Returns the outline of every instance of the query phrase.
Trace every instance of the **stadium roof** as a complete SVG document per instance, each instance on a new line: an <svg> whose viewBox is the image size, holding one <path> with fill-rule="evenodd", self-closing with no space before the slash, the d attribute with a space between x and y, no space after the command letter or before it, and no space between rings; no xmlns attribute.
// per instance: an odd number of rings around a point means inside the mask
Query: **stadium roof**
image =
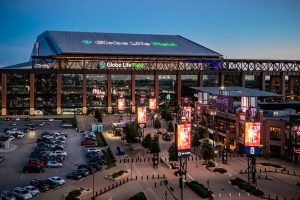
<svg viewBox="0 0 300 200"><path fill-rule="evenodd" d="M191 88L196 90L202 92L208 93L212 95L217 95L222 94L222 90L224 95L225 93L227 96L240 97L279 97L283 96L275 93L267 92L255 89L246 88L242 87L191 87Z"/></svg>
<svg viewBox="0 0 300 200"><path fill-rule="evenodd" d="M178 35L164 35L142 34L105 33L83 32L50 31L46 31L39 35L33 48L32 55L37 55L37 49L39 49L39 56L64 55L79 55L120 55L163 56L174 56L217 57L221 57L222 55L205 47Z"/></svg>

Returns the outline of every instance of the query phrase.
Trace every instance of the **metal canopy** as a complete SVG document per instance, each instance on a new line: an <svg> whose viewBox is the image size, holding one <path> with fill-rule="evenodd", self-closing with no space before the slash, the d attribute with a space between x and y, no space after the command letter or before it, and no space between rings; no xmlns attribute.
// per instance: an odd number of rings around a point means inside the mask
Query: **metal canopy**
<svg viewBox="0 0 300 200"><path fill-rule="evenodd" d="M259 90L246 88L242 87L190 87L193 89L197 91L208 93L212 95L217 95L222 94L222 90L227 96L238 97L279 97L283 96L275 93L267 92Z"/></svg>

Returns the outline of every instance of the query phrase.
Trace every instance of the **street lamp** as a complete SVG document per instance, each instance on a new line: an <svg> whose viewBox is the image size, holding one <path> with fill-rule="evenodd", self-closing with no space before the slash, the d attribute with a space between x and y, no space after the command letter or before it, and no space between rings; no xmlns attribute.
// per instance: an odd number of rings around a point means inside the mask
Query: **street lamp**
<svg viewBox="0 0 300 200"><path fill-rule="evenodd" d="M213 131L213 150L215 153L215 133L216 135L215 121L216 111L214 110L213 109L210 113L210 114L212 117L213 121L212 125ZM214 157L213 155L213 159L214 161Z"/></svg>

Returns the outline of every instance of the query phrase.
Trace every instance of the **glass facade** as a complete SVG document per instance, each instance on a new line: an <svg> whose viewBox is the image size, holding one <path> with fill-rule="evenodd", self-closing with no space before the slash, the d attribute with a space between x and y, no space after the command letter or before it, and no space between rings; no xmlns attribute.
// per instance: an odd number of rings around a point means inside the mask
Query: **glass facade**
<svg viewBox="0 0 300 200"><path fill-rule="evenodd" d="M154 86L155 88L154 81L154 75L136 75L135 78L135 82L136 92L135 90L136 98L136 103L139 102L139 99L141 95L145 95L147 100L149 98L151 91L154 92ZM146 100L144 101L144 105L148 105L150 101Z"/></svg>
<svg viewBox="0 0 300 200"><path fill-rule="evenodd" d="M29 74L7 74L7 114L10 115L29 115L30 99L30 91Z"/></svg>
<svg viewBox="0 0 300 200"><path fill-rule="evenodd" d="M0 106L2 109L2 75L0 75Z"/></svg>
<svg viewBox="0 0 300 200"><path fill-rule="evenodd" d="M107 102L107 76L104 74L88 74L86 75L87 79L87 106L90 112L96 108L102 109L106 110Z"/></svg>
<svg viewBox="0 0 300 200"><path fill-rule="evenodd" d="M262 82L258 79L261 77L254 75L245 75L245 87L247 88L256 89L260 89L260 82Z"/></svg>
<svg viewBox="0 0 300 200"><path fill-rule="evenodd" d="M61 75L62 79L62 93L61 97L62 105L62 114L74 114L74 112L78 114L82 114L82 83L83 75L81 74L63 74Z"/></svg>
<svg viewBox="0 0 300 200"><path fill-rule="evenodd" d="M112 76L111 74L112 86L112 102L113 112L116 111L117 111L117 101L119 97L119 93L123 93L125 100L125 110L128 112L130 110L131 96L131 75L119 74L113 74Z"/></svg>
<svg viewBox="0 0 300 200"><path fill-rule="evenodd" d="M277 141L281 141L281 128L277 127L270 127L270 140Z"/></svg>
<svg viewBox="0 0 300 200"><path fill-rule="evenodd" d="M227 87L238 86L242 85L240 83L241 76L239 75L225 74L224 77L224 86Z"/></svg>
<svg viewBox="0 0 300 200"><path fill-rule="evenodd" d="M219 86L219 75L203 75L203 86L206 87L215 87Z"/></svg>
<svg viewBox="0 0 300 200"><path fill-rule="evenodd" d="M193 102L194 98L194 90L189 87L197 87L198 85L198 76L196 75L181 75L181 96L184 97L182 98L187 97Z"/></svg>
<svg viewBox="0 0 300 200"><path fill-rule="evenodd" d="M35 77L35 115L54 115L58 112L56 112L57 106L57 79L56 74L36 74Z"/></svg>
<svg viewBox="0 0 300 200"><path fill-rule="evenodd" d="M176 97L175 93L176 83L176 75L159 75L159 104L164 103L167 105L171 106L175 106L176 104Z"/></svg>

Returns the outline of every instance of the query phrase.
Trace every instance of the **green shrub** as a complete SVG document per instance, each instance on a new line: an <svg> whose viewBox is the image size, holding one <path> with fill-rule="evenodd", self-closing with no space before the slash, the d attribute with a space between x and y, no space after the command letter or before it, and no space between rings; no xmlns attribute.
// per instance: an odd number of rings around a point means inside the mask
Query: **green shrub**
<svg viewBox="0 0 300 200"><path fill-rule="evenodd" d="M197 194L202 198L210 198L212 196L212 192L207 189L209 188L203 187L205 186L196 181L190 181L192 182L187 182L187 186L189 187Z"/></svg>
<svg viewBox="0 0 300 200"><path fill-rule="evenodd" d="M132 197L128 199L131 200L147 200L147 199L143 192L139 192L141 193L138 193Z"/></svg>
<svg viewBox="0 0 300 200"><path fill-rule="evenodd" d="M77 198L81 195L81 191L78 189L74 190L73 190L67 194L69 195L64 199L67 200L76 200L80 198Z"/></svg>
<svg viewBox="0 0 300 200"><path fill-rule="evenodd" d="M217 172L223 174L227 172L227 170L223 168L216 168L212 171Z"/></svg>
<svg viewBox="0 0 300 200"><path fill-rule="evenodd" d="M121 170L112 174L112 178L115 178L120 176L124 174L124 173L128 173L127 172L126 170Z"/></svg>
<svg viewBox="0 0 300 200"><path fill-rule="evenodd" d="M253 195L258 196L262 196L264 195L263 191L260 190L251 185L242 179L238 178L234 179L232 179L231 182L232 185L236 185L237 186L241 189L246 191L247 192L248 192Z"/></svg>
<svg viewBox="0 0 300 200"><path fill-rule="evenodd" d="M106 141L102 133L100 132L96 132L96 140L99 147L106 147L107 145Z"/></svg>
<svg viewBox="0 0 300 200"><path fill-rule="evenodd" d="M107 151L103 152L104 158L105 156L105 160L107 167L107 169L111 168L116 166L116 160L113 154L109 148Z"/></svg>

